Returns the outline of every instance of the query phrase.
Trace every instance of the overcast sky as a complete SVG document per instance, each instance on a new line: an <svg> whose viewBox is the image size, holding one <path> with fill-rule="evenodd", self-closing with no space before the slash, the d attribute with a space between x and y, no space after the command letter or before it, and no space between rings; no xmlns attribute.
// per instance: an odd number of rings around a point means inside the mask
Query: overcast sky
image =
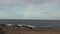
<svg viewBox="0 0 60 34"><path fill-rule="evenodd" d="M60 0L0 0L0 19L38 19L42 20L40 19L47 20L45 19L52 20L60 20Z"/></svg>

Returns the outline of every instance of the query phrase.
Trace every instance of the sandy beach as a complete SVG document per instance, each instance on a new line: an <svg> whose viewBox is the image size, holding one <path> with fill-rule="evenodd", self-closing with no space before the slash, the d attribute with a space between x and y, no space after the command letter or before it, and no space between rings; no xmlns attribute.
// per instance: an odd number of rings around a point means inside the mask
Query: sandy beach
<svg viewBox="0 0 60 34"><path fill-rule="evenodd" d="M2 32L4 32L6 34L60 34L60 30L56 29L38 29L40 30L36 29L28 29L22 28L10 27L4 28L6 27L2 27Z"/></svg>

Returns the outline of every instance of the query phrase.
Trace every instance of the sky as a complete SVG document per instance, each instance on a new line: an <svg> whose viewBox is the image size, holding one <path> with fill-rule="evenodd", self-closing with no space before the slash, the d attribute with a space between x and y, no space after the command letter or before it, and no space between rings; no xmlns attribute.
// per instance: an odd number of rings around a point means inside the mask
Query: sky
<svg viewBox="0 0 60 34"><path fill-rule="evenodd" d="M60 20L60 0L0 0L0 19L32 19L45 20Z"/></svg>

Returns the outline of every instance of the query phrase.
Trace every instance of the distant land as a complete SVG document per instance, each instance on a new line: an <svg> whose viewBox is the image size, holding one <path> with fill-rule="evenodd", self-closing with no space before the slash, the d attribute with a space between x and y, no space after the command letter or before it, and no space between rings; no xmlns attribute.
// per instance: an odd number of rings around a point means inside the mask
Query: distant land
<svg viewBox="0 0 60 34"><path fill-rule="evenodd" d="M60 20L28 20L16 19L0 19L0 24L25 24L37 26L39 27L41 25L54 25L54 28L60 28Z"/></svg>

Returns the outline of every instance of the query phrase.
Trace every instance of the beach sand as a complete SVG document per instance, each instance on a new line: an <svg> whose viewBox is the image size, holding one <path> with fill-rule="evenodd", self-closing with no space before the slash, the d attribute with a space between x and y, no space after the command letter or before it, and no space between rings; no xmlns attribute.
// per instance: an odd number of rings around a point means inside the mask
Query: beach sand
<svg viewBox="0 0 60 34"><path fill-rule="evenodd" d="M40 30L36 29L28 29L22 28L10 27L4 28L6 27L2 27L2 32L4 32L6 34L60 34L60 30L58 29L38 29Z"/></svg>

